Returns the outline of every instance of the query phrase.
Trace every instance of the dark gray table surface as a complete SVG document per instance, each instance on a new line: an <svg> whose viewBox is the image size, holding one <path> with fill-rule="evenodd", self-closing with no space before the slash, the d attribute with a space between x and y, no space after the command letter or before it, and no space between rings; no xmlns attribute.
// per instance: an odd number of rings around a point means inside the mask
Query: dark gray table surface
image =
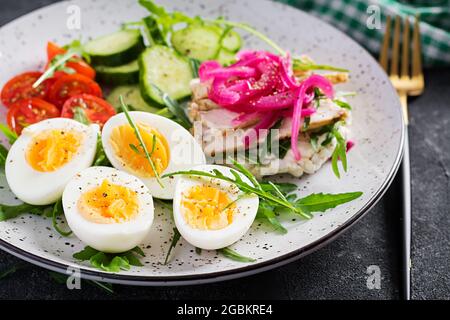
<svg viewBox="0 0 450 320"><path fill-rule="evenodd" d="M71 291L51 278L48 271L26 263L16 272L0 281L0 299L198 299L398 299L400 290L400 199L399 181L395 181L382 200L362 219L347 232L329 245L302 259L280 268L245 278L208 285L166 288L162 287L153 288L131 287L115 285L113 295L84 283L82 289ZM412 295L414 299L450 299L450 227L449 198L450 164L450 68L430 70L426 72L426 90L424 95L410 102L410 138L411 150L413 210L412 277ZM52 0L0 0L0 26L30 11L56 1ZM367 289L367 268L370 264L380 266L382 279L380 289ZM21 264L20 260L4 252L0 252L0 273L14 265Z"/></svg>

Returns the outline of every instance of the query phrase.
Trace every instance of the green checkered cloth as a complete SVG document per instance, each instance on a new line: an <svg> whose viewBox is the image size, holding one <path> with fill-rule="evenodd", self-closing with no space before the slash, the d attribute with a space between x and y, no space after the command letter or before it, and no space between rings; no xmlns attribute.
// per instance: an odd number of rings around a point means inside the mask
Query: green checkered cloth
<svg viewBox="0 0 450 320"><path fill-rule="evenodd" d="M386 15L398 15L412 19L416 16L420 17L421 38L425 66L450 66L450 0L277 0L304 10L326 21L345 32L377 56L380 49L385 28ZM378 25L376 20L372 20L378 16L380 17Z"/></svg>

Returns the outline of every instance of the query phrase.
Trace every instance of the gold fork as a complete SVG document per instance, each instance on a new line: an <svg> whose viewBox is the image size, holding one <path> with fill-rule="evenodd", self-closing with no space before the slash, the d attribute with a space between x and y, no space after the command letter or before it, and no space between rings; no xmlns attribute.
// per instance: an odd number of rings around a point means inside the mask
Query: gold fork
<svg viewBox="0 0 450 320"><path fill-rule="evenodd" d="M410 172L409 143L408 134L408 118L407 97L421 95L424 89L424 78L422 69L419 21L417 16L414 23L412 49L410 41L410 23L407 17L402 24L402 19L398 16L395 17L392 47L390 49L391 29L391 17L388 16L386 22L386 30L380 54L379 63L388 74L391 81L398 93L403 111L404 121L406 126L405 130L404 151L401 171L403 194L403 210L402 214L403 230L403 296L406 300L410 300L411 244L411 195ZM400 46L402 46L401 59L401 71L399 75L399 64ZM391 60L389 66L389 52L391 50ZM411 68L410 67L410 54L412 55Z"/></svg>

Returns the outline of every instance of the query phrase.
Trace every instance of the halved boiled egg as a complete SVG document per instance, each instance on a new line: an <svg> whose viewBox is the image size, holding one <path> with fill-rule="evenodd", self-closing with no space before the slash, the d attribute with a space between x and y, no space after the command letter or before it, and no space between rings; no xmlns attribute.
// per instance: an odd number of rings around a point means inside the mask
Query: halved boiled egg
<svg viewBox="0 0 450 320"><path fill-rule="evenodd" d="M136 177L109 167L91 167L77 174L67 185L63 194L63 206L66 219L71 229L78 238L88 245L102 252L119 253L127 251L141 244L150 231L154 216L153 199L145 185Z"/></svg>
<svg viewBox="0 0 450 320"><path fill-rule="evenodd" d="M189 169L194 166L207 163L201 147L187 130L172 120L153 114L142 112L129 112L130 115L137 126L141 137L152 160L155 169L160 176L167 173ZM116 168L134 175L143 181L154 197L164 199L172 199L178 177L161 179L162 186L157 182L156 174L143 149L134 130L128 121L125 114L121 113L111 118L105 125L102 132L102 140L105 152L112 165Z"/></svg>
<svg viewBox="0 0 450 320"><path fill-rule="evenodd" d="M5 167L5 172L8 183L12 191L20 200L33 205L47 205L55 202L60 198L67 183L76 173L92 165L95 157L99 129L98 125L87 126L71 119L59 118L53 118L26 127L11 148L8 154Z"/></svg>
<svg viewBox="0 0 450 320"><path fill-rule="evenodd" d="M184 239L194 246L207 250L212 250L224 248L236 242L248 231L256 216L259 204L259 198L255 195L245 195L234 185L225 181L216 179L182 176L177 182L173 206L174 219L177 227ZM211 172L218 170L226 176L233 178L232 168L214 165L204 165L193 168L193 170ZM238 172L244 182L251 184L248 178Z"/></svg>

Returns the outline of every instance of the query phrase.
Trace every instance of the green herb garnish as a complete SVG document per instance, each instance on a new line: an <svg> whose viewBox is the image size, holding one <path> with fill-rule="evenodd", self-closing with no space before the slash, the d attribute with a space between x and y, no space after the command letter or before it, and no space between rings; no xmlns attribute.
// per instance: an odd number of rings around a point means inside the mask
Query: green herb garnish
<svg viewBox="0 0 450 320"><path fill-rule="evenodd" d="M57 217L57 216L62 215L64 213L62 205L62 201L60 198L55 204L52 211L52 223L53 227L61 236L65 237L69 237L72 233L72 231L64 231L58 226Z"/></svg>
<svg viewBox="0 0 450 320"><path fill-rule="evenodd" d="M245 194L254 194L260 197L260 206L258 210L258 217L267 219L274 227L277 230L284 233L287 230L278 222L276 214L285 212L295 214L305 219L310 219L313 217L312 212L321 212L324 210L334 208L338 205L351 201L359 197L363 193L346 193L334 195L319 195L314 198L312 194L305 198L299 199L294 195L289 194L298 188L290 184L277 184L269 182L259 183L253 175L244 167L233 159L231 160L235 168L231 169L233 178L226 176L218 170L213 170L210 172L195 170L183 171L166 174L162 177L169 177L179 175L183 175L222 180L233 184ZM310 196L318 202L313 206L304 204L309 202ZM243 181L239 173L247 177L251 182L251 184Z"/></svg>
<svg viewBox="0 0 450 320"><path fill-rule="evenodd" d="M347 149L346 151L347 146L346 141L342 136L338 129L339 123L336 123L331 132L334 137L335 137L336 141L336 146L334 151L332 155L332 167L333 171L338 178L340 178L340 174L338 162L341 161L344 172L347 172Z"/></svg>
<svg viewBox="0 0 450 320"><path fill-rule="evenodd" d="M226 176L218 170L213 170L213 172L208 172L196 170L182 171L167 174L162 177L169 177L179 175L183 175L204 177L226 181L233 184L246 194L253 194L257 195L262 199L275 206L279 206L284 207L306 218L310 217L304 214L300 208L296 208L293 204L264 190L254 176L240 164L233 159L231 160L236 169L232 169L231 171L233 178ZM238 171L248 178L251 182L251 185L243 181Z"/></svg>
<svg viewBox="0 0 450 320"><path fill-rule="evenodd" d="M13 274L25 266L25 264L23 263L18 263L2 271L0 271L0 280L4 279Z"/></svg>
<svg viewBox="0 0 450 320"><path fill-rule="evenodd" d="M109 160L106 155L103 147L101 135L99 135L97 141L97 148L94 162L93 166L104 166L111 167L111 162L110 164Z"/></svg>
<svg viewBox="0 0 450 320"><path fill-rule="evenodd" d="M0 222L5 221L16 218L22 214L26 214L27 213L37 215L50 217L52 213L53 206L38 206L24 203L19 205L12 205L14 206L8 205L0 204Z"/></svg>
<svg viewBox="0 0 450 320"><path fill-rule="evenodd" d="M140 0L139 3L149 11L154 19L165 40L165 43L168 43L167 39L170 33L174 30L174 26L180 23L185 23L189 24L196 23L205 23L218 26L226 31L229 29L237 28L245 31L263 41L275 50L279 55L286 56L286 51L267 36L247 24L227 20L223 18L213 19L202 19L199 17L192 18L180 12L176 12L168 13L164 7L156 5L154 1L148 0ZM317 70L324 70L342 72L348 72L348 70L327 65L314 64L306 61L299 57L295 57L293 60L293 66L294 70L302 71Z"/></svg>
<svg viewBox="0 0 450 320"><path fill-rule="evenodd" d="M0 130L5 136L8 140L8 142L12 145L18 138L18 137L17 133L13 131L6 125L2 123L0 123Z"/></svg>
<svg viewBox="0 0 450 320"><path fill-rule="evenodd" d="M297 57L293 59L293 69L296 71L302 71L321 70L328 71L345 72L349 72L349 70L347 69L336 67L329 65L327 65L315 64L308 61L304 61L301 57Z"/></svg>
<svg viewBox="0 0 450 320"><path fill-rule="evenodd" d="M352 201L362 196L363 192L350 192L352 193L332 194L323 194L325 193L312 194L306 197L300 199L296 201L296 204L301 207L308 212L324 212L329 209L335 208L339 205Z"/></svg>
<svg viewBox="0 0 450 320"><path fill-rule="evenodd" d="M224 248L217 250L217 252L232 260L240 262L247 263L255 262L257 260L252 258L246 257L240 254L229 248Z"/></svg>
<svg viewBox="0 0 450 320"><path fill-rule="evenodd" d="M165 259L164 264L165 265L168 263L172 250L175 248L181 237L181 235L177 228L174 228L173 231L174 232L170 246Z"/></svg>
<svg viewBox="0 0 450 320"><path fill-rule="evenodd" d="M86 110L81 107L75 107L73 110L74 115L73 118L74 120L83 124L87 125L91 124L91 123L86 115L85 111Z"/></svg>
<svg viewBox="0 0 450 320"><path fill-rule="evenodd" d="M9 152L7 148L1 144L0 145L0 167L4 167L5 166L8 153Z"/></svg>
<svg viewBox="0 0 450 320"><path fill-rule="evenodd" d="M288 151L289 151L291 147L291 143L290 139L279 140L279 156L278 154L279 159L283 159L286 155Z"/></svg>
<svg viewBox="0 0 450 320"><path fill-rule="evenodd" d="M122 270L129 270L132 266L136 266L140 267L144 265L139 261L139 256L143 257L145 256L142 250L138 247L137 247L126 252L117 254L107 253L102 252L88 246L81 251L72 255L74 258L80 261L89 261L92 267L96 268L103 271L116 273Z"/></svg>
<svg viewBox="0 0 450 320"><path fill-rule="evenodd" d="M168 94L164 92L158 87L154 84L151 84L152 88L156 91L166 107L177 119L178 121L184 128L189 129L193 126L186 114L185 111L177 101L171 98Z"/></svg>
<svg viewBox="0 0 450 320"><path fill-rule="evenodd" d="M81 56L86 58L89 63L89 56L84 52L82 44L79 40L75 40L69 45L64 47L67 51L66 53L59 55L55 56L50 62L50 66L38 80L33 84L33 88L37 88L46 80L52 77L56 71L63 71L69 73L74 73L66 67L66 63L70 60L77 56Z"/></svg>
<svg viewBox="0 0 450 320"><path fill-rule="evenodd" d="M129 144L129 146L136 154L141 155L141 153L136 145L132 144Z"/></svg>
<svg viewBox="0 0 450 320"><path fill-rule="evenodd" d="M120 96L121 108L125 115L131 127L133 128L135 135L139 142L140 146L144 152L144 154L150 165L153 171L157 181L159 185L163 188L165 187L162 183L161 178L159 173L156 169L156 167L147 148L145 144L138 128L131 117L129 113L128 107L125 103L123 97L124 96Z"/></svg>
<svg viewBox="0 0 450 320"><path fill-rule="evenodd" d="M342 101L343 100L334 99L333 102L335 103L340 107L345 109L352 110L351 106L346 102Z"/></svg>
<svg viewBox="0 0 450 320"><path fill-rule="evenodd" d="M198 78L199 76L199 68L201 63L198 59L190 58L189 59L189 63L191 68L192 74L194 78Z"/></svg>
<svg viewBox="0 0 450 320"><path fill-rule="evenodd" d="M109 283L105 283L93 280L83 280L82 278L82 281L93 286L98 287L103 290L109 293L110 294L114 294L113 285ZM69 277L69 276L55 272L50 271L49 274L52 279L59 284L66 284Z"/></svg>
<svg viewBox="0 0 450 320"><path fill-rule="evenodd" d="M271 206L264 201L261 201L259 205L257 214L256 218L263 219L265 220L273 226L274 230L283 234L287 234L287 231L278 220L275 211L275 207Z"/></svg>

